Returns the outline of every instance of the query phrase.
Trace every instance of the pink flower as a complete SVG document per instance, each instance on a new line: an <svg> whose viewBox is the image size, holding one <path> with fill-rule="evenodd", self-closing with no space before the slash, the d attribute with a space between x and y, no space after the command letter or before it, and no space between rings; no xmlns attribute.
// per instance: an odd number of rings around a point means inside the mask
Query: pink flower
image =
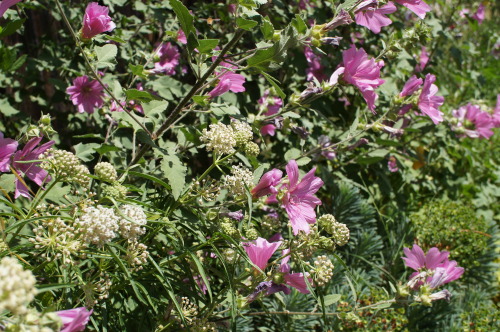
<svg viewBox="0 0 500 332"><path fill-rule="evenodd" d="M415 92L422 86L423 82L423 80L415 75L413 75L405 84L402 91L399 96L402 97L409 96L413 94Z"/></svg>
<svg viewBox="0 0 500 332"><path fill-rule="evenodd" d="M213 90L207 94L212 98L219 96L229 91L235 92L236 93L245 91L243 85L245 82L245 77L239 74L229 71L227 71L219 77L219 81L217 85Z"/></svg>
<svg viewBox="0 0 500 332"><path fill-rule="evenodd" d="M266 90L264 94L258 101L258 103L262 109L267 109L267 112L264 113L265 116L269 116L278 113L283 104L283 100L281 98L274 96L269 97L269 90ZM260 130L262 135L267 135L274 136L275 132L276 126L272 124L268 124L263 126Z"/></svg>
<svg viewBox="0 0 500 332"><path fill-rule="evenodd" d="M423 71L427 64L429 60L429 54L426 50L426 47L422 45L421 52L419 59L419 63L416 67L414 71L419 72Z"/></svg>
<svg viewBox="0 0 500 332"><path fill-rule="evenodd" d="M319 189L323 185L323 181L318 177L314 176L315 168L310 170L299 183L299 173L298 166L295 160L291 160L286 167L288 182L281 187L285 189L284 195L281 201L282 205L285 209L290 219L294 235L298 235L299 231L304 231L307 235L310 231L310 224L314 224L316 221L315 207L323 203L314 195Z"/></svg>
<svg viewBox="0 0 500 332"><path fill-rule="evenodd" d="M110 10L105 6L101 6L96 2L92 2L87 5L83 19L82 38L89 39L103 32L111 31L117 26L113 23L111 18L108 14Z"/></svg>
<svg viewBox="0 0 500 332"><path fill-rule="evenodd" d="M438 87L433 84L437 78L431 74L427 74L424 81L422 91L420 95L418 103L418 107L420 111L430 117L432 121L436 124L443 121L443 113L438 110L438 107L444 103L444 97L440 96L435 96L438 91Z"/></svg>
<svg viewBox="0 0 500 332"><path fill-rule="evenodd" d="M281 241L270 243L264 238L259 237L257 240L247 243L243 243L244 248L249 257L253 264L263 271L264 271L268 263L268 261L281 244Z"/></svg>
<svg viewBox="0 0 500 332"><path fill-rule="evenodd" d="M326 79L326 75L324 73L324 68L321 64L321 59L318 55L314 54L313 50L309 47L305 47L304 52L308 66L306 70L306 76L308 81L312 81L315 77L320 82Z"/></svg>
<svg viewBox="0 0 500 332"><path fill-rule="evenodd" d="M497 100L496 105L493 111L492 118L493 123L495 127L500 127L500 94L497 95Z"/></svg>
<svg viewBox="0 0 500 332"><path fill-rule="evenodd" d="M478 105L473 105L469 103L465 106L463 106L456 110L451 111L453 116L458 119L458 123L452 127L453 130L458 131L462 131L466 135L472 138L476 138L480 137L488 139L495 133L491 130L495 125L494 119L489 113L482 111Z"/></svg>
<svg viewBox="0 0 500 332"><path fill-rule="evenodd" d="M158 49L157 54L159 57L159 61L155 62L153 72L156 73L164 73L167 75L175 75L175 69L179 63L180 54L177 48L169 42L167 43L162 43Z"/></svg>
<svg viewBox="0 0 500 332"><path fill-rule="evenodd" d="M396 159L394 156L390 156L388 160L388 167L389 171L395 173L393 172L398 172L399 170Z"/></svg>
<svg viewBox="0 0 500 332"><path fill-rule="evenodd" d="M376 62L373 58L369 59L367 54L362 48L358 50L353 44L350 49L343 52L343 61L344 67L343 78L346 82L355 86L360 90L371 111L375 114L375 102L378 97L374 90L376 88L383 84L384 80L380 79L380 68L384 65L383 61ZM335 75L338 77L342 67L340 67L331 77L330 82Z"/></svg>
<svg viewBox="0 0 500 332"><path fill-rule="evenodd" d="M4 13L12 6L16 4L22 0L2 0L0 3L0 17L3 17Z"/></svg>
<svg viewBox="0 0 500 332"><path fill-rule="evenodd" d="M78 77L73 80L73 86L68 87L65 91L69 94L73 104L78 106L79 113L93 113L96 107L102 107L104 103L103 99L104 97L104 89L97 80L89 80L89 77L85 75Z"/></svg>
<svg viewBox="0 0 500 332"><path fill-rule="evenodd" d="M264 174L261 178L259 182L251 191L253 197L256 198L262 197L268 195L274 195L279 191L275 188L280 182L283 174L281 170L276 169L272 169Z"/></svg>
<svg viewBox="0 0 500 332"><path fill-rule="evenodd" d="M26 144L22 150L16 152L12 160L12 167L17 173L21 177L27 176L30 180L34 181L37 185L41 186L46 182L50 181L51 177L47 174L49 173L39 167L40 161L24 163L28 161L37 160L41 154L51 147L54 143L54 141L50 141L38 147L36 147L42 139L42 137L37 137L32 139ZM20 195L28 198L30 197L29 190L22 181L21 181L16 177L16 183L15 198L18 198Z"/></svg>
<svg viewBox="0 0 500 332"><path fill-rule="evenodd" d="M18 146L18 142L12 139L8 138L4 138L4 134L0 132L0 172L9 172L10 170L11 158L16 151Z"/></svg>
<svg viewBox="0 0 500 332"><path fill-rule="evenodd" d="M285 284L291 287L295 288L300 292L306 294L310 293L307 287L307 283L306 282L304 273L290 273L291 268L288 262L290 258L290 254L282 259L280 266L280 272L285 274L283 275ZM283 256L287 255L290 251L290 248L282 251ZM312 283L312 279L309 278L309 282ZM308 273L305 274L308 276Z"/></svg>
<svg viewBox="0 0 500 332"><path fill-rule="evenodd" d="M237 4L228 4L227 7L228 11L232 14L235 14L237 11Z"/></svg>
<svg viewBox="0 0 500 332"><path fill-rule="evenodd" d="M176 36L178 42L180 42L182 44L187 44L187 39L185 34L183 30L181 29L180 28L177 34L177 38Z"/></svg>
<svg viewBox="0 0 500 332"><path fill-rule="evenodd" d="M460 267L457 267L457 261L450 261L446 259L442 264L435 268L434 273L430 278L428 278L427 282L432 289L433 289L457 279L464 273L464 268Z"/></svg>
<svg viewBox="0 0 500 332"><path fill-rule="evenodd" d="M60 332L77 332L84 331L89 320L91 313L92 315L93 310L88 310L84 307L78 307L80 308L68 309L70 310L57 311L56 314L62 319L63 326Z"/></svg>
<svg viewBox="0 0 500 332"><path fill-rule="evenodd" d="M445 262L449 256L449 252L445 251L441 252L437 248L433 247L428 252L426 256L422 249L418 245L414 244L412 249L406 248L406 246L403 250L406 257L402 257L405 263L405 265L417 271L419 271L424 268L429 269L434 269Z"/></svg>
<svg viewBox="0 0 500 332"><path fill-rule="evenodd" d="M472 15L472 18L476 20L479 23L477 24L482 24L482 23L485 18L485 6L481 3L476 12L476 13Z"/></svg>
<svg viewBox="0 0 500 332"><path fill-rule="evenodd" d="M378 0L364 0L355 10L355 16L356 24L369 28L372 32L377 34L380 33L382 27L390 25L392 21L384 15L395 13L396 7L393 2L389 2L385 5L379 8L378 7Z"/></svg>
<svg viewBox="0 0 500 332"><path fill-rule="evenodd" d="M426 15L426 13L430 11L431 7L423 1L421 0L395 0L397 3L406 7L416 14L416 15L422 19L424 19Z"/></svg>

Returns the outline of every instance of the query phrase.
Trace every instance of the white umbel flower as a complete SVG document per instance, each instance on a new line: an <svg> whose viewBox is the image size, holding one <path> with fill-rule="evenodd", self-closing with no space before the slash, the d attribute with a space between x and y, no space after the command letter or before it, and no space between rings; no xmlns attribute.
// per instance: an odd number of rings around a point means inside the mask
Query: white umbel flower
<svg viewBox="0 0 500 332"><path fill-rule="evenodd" d="M119 222L119 231L122 237L131 240L136 239L140 236L144 234L146 230L142 226L146 225L147 221L147 217L143 210L140 206L127 204L120 207L120 213L125 218L121 218Z"/></svg>
<svg viewBox="0 0 500 332"><path fill-rule="evenodd" d="M226 187L232 195L237 196L245 194L246 190L245 186L251 188L253 185L253 173L248 169L244 167L240 164L241 165L233 166L231 171L232 175L230 176L225 176L224 181L224 187Z"/></svg>
<svg viewBox="0 0 500 332"><path fill-rule="evenodd" d="M36 289L35 287L36 281L31 271L23 269L22 265L14 258L10 257L4 257L0 262L0 312L7 310L16 315L25 315L28 311L27 306L34 298L36 294Z"/></svg>
<svg viewBox="0 0 500 332"><path fill-rule="evenodd" d="M205 143L208 151L213 151L217 154L231 154L235 152L234 148L237 144L234 131L232 127L221 123L213 124L209 126L210 130L204 129L200 138L201 141Z"/></svg>
<svg viewBox="0 0 500 332"><path fill-rule="evenodd" d="M96 176L103 180L111 183L116 181L117 179L117 172L113 165L108 162L100 162L94 167L94 172Z"/></svg>
<svg viewBox="0 0 500 332"><path fill-rule="evenodd" d="M235 134L234 135L236 142L237 146L241 146L242 147L246 145L247 143L253 139L253 134L251 126L248 123L237 120L232 120L231 125L234 130Z"/></svg>
<svg viewBox="0 0 500 332"><path fill-rule="evenodd" d="M75 220L75 224L81 234L82 241L86 243L101 246L109 242L116 237L116 232L118 229L118 225L120 218L114 213L113 209L98 205L97 207L88 207L83 210L84 214Z"/></svg>

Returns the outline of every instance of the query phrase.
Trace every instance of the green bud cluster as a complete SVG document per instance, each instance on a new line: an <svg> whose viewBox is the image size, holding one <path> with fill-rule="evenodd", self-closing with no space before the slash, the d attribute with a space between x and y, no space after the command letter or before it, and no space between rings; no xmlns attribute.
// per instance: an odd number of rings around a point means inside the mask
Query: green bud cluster
<svg viewBox="0 0 500 332"><path fill-rule="evenodd" d="M126 197L127 193L127 188L119 183L117 182L116 182L111 185L104 185L102 191L102 196L107 197L109 197L115 199L123 199Z"/></svg>
<svg viewBox="0 0 500 332"><path fill-rule="evenodd" d="M341 223L337 222L334 216L330 214L326 214L321 216L318 220L318 224L328 233L332 235L332 240L336 245L341 246L345 245L349 240L350 234L349 230L346 225Z"/></svg>
<svg viewBox="0 0 500 332"><path fill-rule="evenodd" d="M95 166L94 171L95 175L101 179L101 180L112 183L116 181L117 179L117 172L113 165L108 162L100 162Z"/></svg>
<svg viewBox="0 0 500 332"><path fill-rule="evenodd" d="M249 240L255 240L260 236L258 232L255 228L251 227L245 230L245 237Z"/></svg>
<svg viewBox="0 0 500 332"><path fill-rule="evenodd" d="M88 186L90 179L88 175L90 174L88 168L82 164L78 158L72 153L68 151L52 149L52 147L39 157L45 160L41 163L41 167L45 169L50 173L54 174L59 180L71 183L77 183L84 187Z"/></svg>
<svg viewBox="0 0 500 332"><path fill-rule="evenodd" d="M228 218L223 218L220 224L221 230L223 233L231 237L236 238L240 238L241 236L239 231L234 226L232 221Z"/></svg>
<svg viewBox="0 0 500 332"><path fill-rule="evenodd" d="M254 157L258 156L260 152L260 148L256 143L252 142L248 142L244 147L244 153L248 156L254 156Z"/></svg>

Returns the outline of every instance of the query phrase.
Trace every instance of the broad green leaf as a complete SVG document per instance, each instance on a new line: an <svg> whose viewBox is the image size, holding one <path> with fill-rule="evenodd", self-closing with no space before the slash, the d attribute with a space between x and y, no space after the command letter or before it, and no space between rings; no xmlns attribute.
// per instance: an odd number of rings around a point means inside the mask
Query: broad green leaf
<svg viewBox="0 0 500 332"><path fill-rule="evenodd" d="M284 29L280 35L280 40L271 47L267 49L263 50L258 50L252 57L247 60L247 64L250 68L254 67L259 69L263 71L269 71L278 69L286 58L288 49L297 45L298 41L298 35L294 27L289 25L286 29Z"/></svg>
<svg viewBox="0 0 500 332"><path fill-rule="evenodd" d="M153 100L158 100L162 99L146 91L143 91L135 89L130 89L125 91L125 94L127 98L127 100L137 100L143 102L149 102Z"/></svg>
<svg viewBox="0 0 500 332"><path fill-rule="evenodd" d="M148 75L146 73L143 65L137 65L129 64L128 67L131 70L132 74L140 77L146 79Z"/></svg>
<svg viewBox="0 0 500 332"><path fill-rule="evenodd" d="M199 43L198 49L200 53L210 53L212 50L216 48L219 43L219 39L203 39L198 41Z"/></svg>
<svg viewBox="0 0 500 332"><path fill-rule="evenodd" d="M236 19L236 23L239 28L249 31L259 23L253 20L246 19L239 17Z"/></svg>
<svg viewBox="0 0 500 332"><path fill-rule="evenodd" d="M303 19L302 19L300 15L296 14L294 19L291 22L291 23L295 28L299 34L305 34L307 31L307 26Z"/></svg>
<svg viewBox="0 0 500 332"><path fill-rule="evenodd" d="M80 159L86 162L93 160L94 158L93 154L95 153L95 149L100 147L100 144L94 143L89 143L83 144L85 143L80 143L74 146L75 151L75 155Z"/></svg>
<svg viewBox="0 0 500 332"><path fill-rule="evenodd" d="M104 35L105 38L112 41L120 43L125 43L126 41L121 38L120 38L116 36L108 35Z"/></svg>
<svg viewBox="0 0 500 332"><path fill-rule="evenodd" d="M0 113L6 116L11 116L19 113L19 110L16 109L11 106L7 98L2 98L4 99L0 99Z"/></svg>
<svg viewBox="0 0 500 332"><path fill-rule="evenodd" d="M325 306L329 306L330 305L338 302L341 298L341 294L331 294L324 297L324 302Z"/></svg>
<svg viewBox="0 0 500 332"><path fill-rule="evenodd" d="M273 38L275 30L273 25L270 21L268 17L264 17L263 19L263 23L260 29L266 40L270 40Z"/></svg>
<svg viewBox="0 0 500 332"><path fill-rule="evenodd" d="M116 63L117 50L117 46L113 44L108 44L101 47L96 45L95 49L97 60L96 64L97 68L108 68L113 69Z"/></svg>
<svg viewBox="0 0 500 332"><path fill-rule="evenodd" d="M7 25L0 30L0 38L6 37L13 34L14 33L22 26L25 20L26 19L17 19L7 23Z"/></svg>
<svg viewBox="0 0 500 332"><path fill-rule="evenodd" d="M299 158L301 154L301 151L295 148L292 148L285 153L284 157L286 161L288 161Z"/></svg>
<svg viewBox="0 0 500 332"><path fill-rule="evenodd" d="M181 1L177 0L169 0L169 2L171 6L179 20L182 29L186 35L187 37L192 32L195 36L196 34L196 30L193 23L193 17L190 13L188 9L183 5Z"/></svg>
<svg viewBox="0 0 500 332"><path fill-rule="evenodd" d="M187 167L183 165L181 161L177 155L165 155L161 163L161 170L164 175L167 179L172 189L172 194L177 201L183 191L185 184L185 179Z"/></svg>

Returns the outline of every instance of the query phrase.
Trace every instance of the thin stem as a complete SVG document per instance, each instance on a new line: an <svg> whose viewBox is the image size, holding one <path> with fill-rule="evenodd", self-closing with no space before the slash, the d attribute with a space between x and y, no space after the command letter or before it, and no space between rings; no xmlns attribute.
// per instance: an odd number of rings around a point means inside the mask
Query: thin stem
<svg viewBox="0 0 500 332"><path fill-rule="evenodd" d="M78 37L72 27L60 4L59 0L55 0L56 4L61 15L73 38L83 57L84 57L85 63L90 70L94 79L98 81L98 82L102 87L117 104L117 105L122 106L122 104L120 101L103 82L92 66L92 65L84 50ZM126 104L123 108L130 117L151 137L153 136L146 127L135 117L131 111L127 109Z"/></svg>

